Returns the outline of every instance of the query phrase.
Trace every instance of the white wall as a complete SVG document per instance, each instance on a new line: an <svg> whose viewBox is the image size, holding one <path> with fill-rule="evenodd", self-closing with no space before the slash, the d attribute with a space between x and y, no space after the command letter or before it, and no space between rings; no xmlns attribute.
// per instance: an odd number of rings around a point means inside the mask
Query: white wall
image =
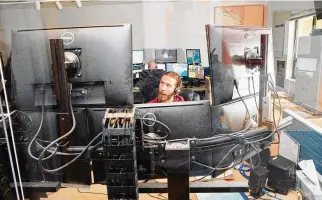
<svg viewBox="0 0 322 200"><path fill-rule="evenodd" d="M59 12L54 5L47 4L42 6L40 11L35 10L34 5L6 6L0 6L0 50L7 46L11 45L11 29L37 28L71 26L106 25L124 23L131 23L133 26L133 49L176 48L197 48L201 49L202 65L208 65L208 59L206 47L205 24L214 24L214 10L215 6L241 5L260 4L266 4L268 8L268 26L272 26L273 13L275 10L288 9L295 10L308 9L314 7L313 1L298 2L263 1L229 1L225 0L221 1L195 1L191 0L181 1L161 1L145 0L140 2L125 1L117 1L112 3L100 2L94 2L88 3L81 8L76 8L75 4L71 3L63 3L63 9ZM185 61L185 50L180 50L178 56L179 63ZM154 56L151 50L147 50L146 60L152 59Z"/></svg>
<svg viewBox="0 0 322 200"><path fill-rule="evenodd" d="M34 8L33 4L29 5L9 6L0 6L0 27L3 31L2 38L0 36L0 41L6 44L8 48L10 48L11 40L11 31L15 29L44 28L57 27L80 26L105 25L129 23L133 24L132 30L133 38L133 49L142 49L144 46L144 33L142 7L141 3L107 4L102 3L100 4L91 4L78 8L74 4L68 3L63 4L63 9L59 11L55 6L50 4L43 6L39 12Z"/></svg>
<svg viewBox="0 0 322 200"><path fill-rule="evenodd" d="M181 2L148 2L143 3L144 34L145 48L149 49L166 48L182 48L178 53L178 62L185 62L185 49L190 48L201 49L201 57L203 65L208 66L207 45L206 40L205 25L210 23L209 18L209 1L185 1ZM153 58L153 53L149 53L148 57Z"/></svg>
<svg viewBox="0 0 322 200"><path fill-rule="evenodd" d="M201 56L203 65L208 66L208 58L206 44L205 25L214 23L214 6L253 4L266 4L266 1L195 1L191 0L181 1L161 1L145 0L141 2L134 2L108 4L104 3L89 3L81 8L77 8L73 3L63 3L63 9L59 11L52 5L47 4L42 7L40 11L36 11L33 5L13 6L0 6L0 25L4 30L3 35L5 44L10 47L11 33L11 29L38 28L51 27L74 26L105 25L109 24L128 23L133 24L133 49L147 49L146 61L154 57L152 49L157 48L182 48L178 53L178 62L185 62L185 48L196 48L201 49Z"/></svg>
<svg viewBox="0 0 322 200"><path fill-rule="evenodd" d="M312 9L314 8L314 1L310 0L306 0L308 1L273 1L269 2L269 15L273 16L274 11L289 11L293 13L301 12L302 11ZM291 69L287 66L286 73L286 78L284 82L284 88L279 88L278 86L278 89L287 93L291 96L293 96L295 91L295 80L291 80L290 78L291 74ZM288 47L284 48L285 52L283 58L275 58L274 62L275 64L277 59L285 60L288 62L290 62L291 57L287 57L287 55L292 54L293 54L293 49L289 49ZM293 41L293 38L289 38L288 37L289 41ZM273 26L274 25L272 21L271 26ZM288 31L285 34L289 35ZM288 46L290 44L286 43L287 47ZM293 31L295 31L292 29L288 29ZM286 65L288 65L287 62Z"/></svg>

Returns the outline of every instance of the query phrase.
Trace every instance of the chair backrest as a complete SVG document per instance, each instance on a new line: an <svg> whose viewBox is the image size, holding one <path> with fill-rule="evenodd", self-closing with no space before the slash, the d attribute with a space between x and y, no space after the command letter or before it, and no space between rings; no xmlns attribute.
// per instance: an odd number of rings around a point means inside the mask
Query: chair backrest
<svg viewBox="0 0 322 200"><path fill-rule="evenodd" d="M156 87L157 89L159 85L159 83L164 72L164 70L161 70L157 69L155 70L144 70L140 73L139 78L138 86L140 87L140 92L143 97L143 99L144 103L148 102L154 99L154 98L151 97L151 95L154 91Z"/></svg>
<svg viewBox="0 0 322 200"><path fill-rule="evenodd" d="M182 97L186 100L184 101L199 101L200 99L200 95L196 93L192 90L191 89L183 88L181 92Z"/></svg>

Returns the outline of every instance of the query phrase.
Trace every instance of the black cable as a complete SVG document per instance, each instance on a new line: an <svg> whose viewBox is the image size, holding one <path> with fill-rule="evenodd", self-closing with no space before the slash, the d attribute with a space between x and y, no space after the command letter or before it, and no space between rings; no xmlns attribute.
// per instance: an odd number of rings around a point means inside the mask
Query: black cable
<svg viewBox="0 0 322 200"><path fill-rule="evenodd" d="M276 90L277 89L275 89L274 88L275 94L277 97L279 102L280 112L279 119L277 123L277 127L278 126L282 117L282 112L283 110L281 104L280 98ZM280 137L279 133L277 134L278 138L278 144L280 141ZM271 75L269 75L271 79L272 79ZM271 84L273 85L272 81Z"/></svg>
<svg viewBox="0 0 322 200"><path fill-rule="evenodd" d="M191 182L196 182L201 180L212 174L220 165L226 158L231 152L239 146L239 144L238 144L235 146L227 152L227 153L221 160L213 170L208 173L204 176L200 178L193 181Z"/></svg>
<svg viewBox="0 0 322 200"><path fill-rule="evenodd" d="M279 125L282 115L282 108L279 95L278 94L274 85L273 84L273 79L271 75L272 74L268 74L271 80L270 82L273 88L274 88L274 92L278 99L280 108L281 109L279 119L277 125Z"/></svg>
<svg viewBox="0 0 322 200"><path fill-rule="evenodd" d="M34 142L43 150L46 149L37 141L37 137L40 132L41 128L42 129L44 117L44 106L45 96L44 94L45 90L40 90L41 94L42 94L42 98L41 121L38 129L36 133L32 139L28 146L28 155L33 159L38 161L40 159L38 158L37 158L32 154L31 147ZM49 150L49 147L46 151L46 152L50 152L52 154L47 157L42 159L42 160L46 160L49 159L55 155L77 155L79 154L75 154L60 152L58 150L58 145L54 151ZM56 145L59 143L52 143L51 141L52 145L50 144L48 145L52 146L56 144ZM75 117L73 112L72 111L73 120L74 122ZM70 102L71 111L72 110L72 106ZM73 128L74 126L76 124L73 124ZM71 102L71 99L70 100Z"/></svg>
<svg viewBox="0 0 322 200"><path fill-rule="evenodd" d="M256 93L254 81L254 77L252 75L251 79L252 79L253 90L254 94L253 92L254 96L254 98L257 109L259 112L259 107L257 102Z"/></svg>
<svg viewBox="0 0 322 200"><path fill-rule="evenodd" d="M148 138L146 139L157 140L162 140L167 138L171 133L171 131L169 127L163 123L157 120L152 119L148 118L143 118L139 119L141 120L141 127L143 131L143 120L151 121L155 122L159 124L165 128L167 129L168 133L166 136L154 138Z"/></svg>
<svg viewBox="0 0 322 200"><path fill-rule="evenodd" d="M73 163L85 153L92 143L100 137L102 137L103 132L101 132L93 138L83 150L77 156L67 163L66 164L55 169L47 169L42 166L42 160L43 162L42 156L43 158L44 154L49 147L47 146L40 155L39 158L38 163L41 169L46 172L49 173L51 173L59 171L67 167Z"/></svg>
<svg viewBox="0 0 322 200"><path fill-rule="evenodd" d="M40 159L36 157L33 154L31 149L32 145L36 139L42 128L44 119L44 103L45 99L44 90L41 90L42 98L41 116L41 119L38 130L37 131L30 143L29 143L27 151L29 156L33 159L38 161ZM43 160L47 160L54 156L57 152L58 148L57 146L54 152L52 152L52 154L47 157L43 158Z"/></svg>
<svg viewBox="0 0 322 200"><path fill-rule="evenodd" d="M98 142L96 145L93 145L95 146L88 151L92 151L91 152L95 150L103 144L103 141Z"/></svg>
<svg viewBox="0 0 322 200"><path fill-rule="evenodd" d="M215 169L215 168L212 167L199 162L193 161L191 162L194 163L200 166L206 167L206 168L214 170L226 170L231 168L235 163L235 161L234 161L228 166L219 168L219 167Z"/></svg>
<svg viewBox="0 0 322 200"><path fill-rule="evenodd" d="M78 189L80 188L77 188L78 192L82 194L83 193L94 194L107 195L109 195L107 193L103 193L89 192L82 192Z"/></svg>
<svg viewBox="0 0 322 200"><path fill-rule="evenodd" d="M298 189L294 190L297 192L298 196L298 200L303 199L303 193ZM299 194L300 194L300 195L299 196Z"/></svg>
<svg viewBox="0 0 322 200"><path fill-rule="evenodd" d="M168 199L160 194L157 195L162 197L164 198L162 198L155 196L154 196L149 193L148 194L149 196L156 199L163 200L168 200Z"/></svg>
<svg viewBox="0 0 322 200"><path fill-rule="evenodd" d="M238 94L245 107L247 113L248 115L248 127L247 125L247 124L246 124L244 129L241 131L239 132L243 132L246 131L249 127L251 123L251 121L250 123L251 117L250 112L247 106L247 105L241 95L239 91L238 84L237 80L235 78L234 83L235 87Z"/></svg>
<svg viewBox="0 0 322 200"><path fill-rule="evenodd" d="M251 165L253 168L254 169L258 168L259 167L261 162L261 158L260 154L258 150L254 145L255 144L251 143L250 144L255 150L258 156L258 163L255 167L252 162L252 157L250 157L250 161Z"/></svg>

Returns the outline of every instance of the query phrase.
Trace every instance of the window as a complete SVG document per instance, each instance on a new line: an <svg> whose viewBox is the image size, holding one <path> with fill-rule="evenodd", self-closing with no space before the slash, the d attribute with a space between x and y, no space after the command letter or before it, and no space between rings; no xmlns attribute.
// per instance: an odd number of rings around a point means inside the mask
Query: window
<svg viewBox="0 0 322 200"><path fill-rule="evenodd" d="M309 16L304 17L294 20L295 26L295 28L293 33L291 32L288 34L292 34L294 35L293 52L293 60L291 74L291 78L293 79L297 78L295 76L296 68L296 64L298 48L298 41L299 37L305 36L309 36L311 33L314 27L314 26L317 22L314 15ZM322 29L322 20L318 20L319 25Z"/></svg>

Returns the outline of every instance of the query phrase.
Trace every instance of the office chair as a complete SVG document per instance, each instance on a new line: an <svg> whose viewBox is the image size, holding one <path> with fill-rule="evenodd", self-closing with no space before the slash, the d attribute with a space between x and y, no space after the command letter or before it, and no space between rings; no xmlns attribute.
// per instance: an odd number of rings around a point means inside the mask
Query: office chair
<svg viewBox="0 0 322 200"><path fill-rule="evenodd" d="M184 99L186 101L198 101L200 100L200 96L199 94L194 92L193 90L185 88L184 87L180 93L180 94ZM158 88L155 88L152 94L151 93L151 98L149 99L155 99L157 97L158 93Z"/></svg>
<svg viewBox="0 0 322 200"><path fill-rule="evenodd" d="M139 75L139 80L137 84L137 85L140 89L140 93L142 97L142 102L145 103L149 102L150 101L154 99L151 96L151 95L154 91L154 89L158 87L159 83L164 72L164 70L156 69L154 70L143 70Z"/></svg>
<svg viewBox="0 0 322 200"><path fill-rule="evenodd" d="M183 88L180 94L184 99L186 101L200 101L200 95L197 93L196 93L192 90L191 89Z"/></svg>

